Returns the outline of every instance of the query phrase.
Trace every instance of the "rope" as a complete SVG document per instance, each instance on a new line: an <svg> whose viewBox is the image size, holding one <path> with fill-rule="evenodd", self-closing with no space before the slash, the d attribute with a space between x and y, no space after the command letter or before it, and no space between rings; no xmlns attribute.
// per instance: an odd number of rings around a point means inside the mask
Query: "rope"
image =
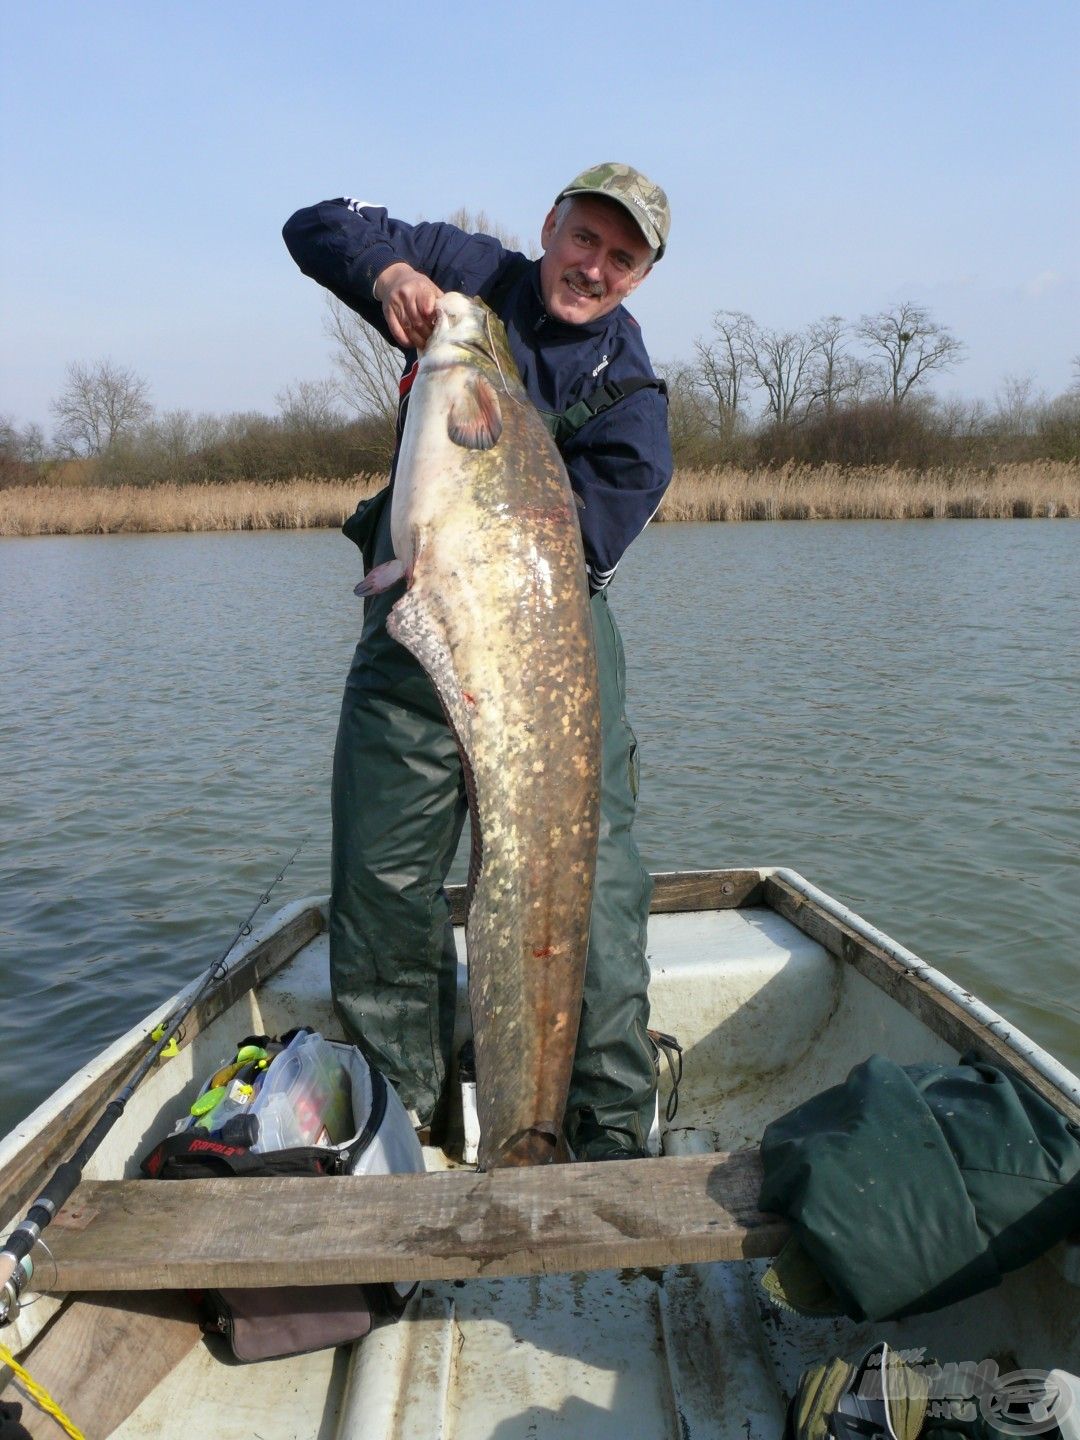
<svg viewBox="0 0 1080 1440"><path fill-rule="evenodd" d="M6 1347L0 1344L0 1361L10 1368L23 1387L39 1407L54 1418L72 1440L85 1440L84 1434L66 1415L44 1387L38 1384L20 1364Z"/></svg>

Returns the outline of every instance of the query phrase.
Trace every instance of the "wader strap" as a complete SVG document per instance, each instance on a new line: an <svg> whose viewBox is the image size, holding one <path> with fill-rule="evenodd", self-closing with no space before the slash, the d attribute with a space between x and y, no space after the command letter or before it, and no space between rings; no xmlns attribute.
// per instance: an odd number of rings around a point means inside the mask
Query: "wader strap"
<svg viewBox="0 0 1080 1440"><path fill-rule="evenodd" d="M631 377L621 382L609 380L591 394L561 413L539 412L557 445L561 447L591 419L609 409L623 399L645 388L653 388L666 398L668 391L664 380L642 377Z"/></svg>
<svg viewBox="0 0 1080 1440"><path fill-rule="evenodd" d="M676 1037L655 1029L649 1029L647 1033L657 1052L657 1069L659 1078L659 1059L661 1052L666 1059L672 1084L666 1107L666 1119L670 1123L674 1120L677 1113L679 1098L679 1086L682 1080L683 1066L683 1050Z"/></svg>

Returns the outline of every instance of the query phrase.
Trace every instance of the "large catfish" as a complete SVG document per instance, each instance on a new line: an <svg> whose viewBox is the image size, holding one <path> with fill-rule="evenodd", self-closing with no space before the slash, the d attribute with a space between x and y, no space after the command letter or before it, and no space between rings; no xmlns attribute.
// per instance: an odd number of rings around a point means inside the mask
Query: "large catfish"
<svg viewBox="0 0 1080 1440"><path fill-rule="evenodd" d="M578 1031L598 833L600 744L599 698L588 591L575 501L560 456L519 378L500 322L481 301L450 293L438 300L436 323L413 382L392 499L391 528L396 559L374 569L356 590L373 594L404 576L409 587L388 616L388 632L415 655L434 681L463 756L474 836L466 933L483 1167L543 1163L561 1155L560 1135Z"/></svg>

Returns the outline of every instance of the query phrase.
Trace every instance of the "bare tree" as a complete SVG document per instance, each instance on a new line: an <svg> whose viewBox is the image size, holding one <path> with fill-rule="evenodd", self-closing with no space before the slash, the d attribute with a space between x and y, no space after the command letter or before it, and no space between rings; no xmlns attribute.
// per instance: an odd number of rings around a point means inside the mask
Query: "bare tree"
<svg viewBox="0 0 1080 1440"><path fill-rule="evenodd" d="M754 380L765 392L767 412L778 426L787 426L803 419L812 393L813 361L819 347L812 332L787 332L759 330L753 325L747 331L745 342L746 361Z"/></svg>
<svg viewBox="0 0 1080 1440"><path fill-rule="evenodd" d="M706 400L699 387L697 367L693 363L671 362L657 367L668 388L668 428L672 449L679 463L693 463L700 457L714 429L710 417Z"/></svg>
<svg viewBox="0 0 1080 1440"><path fill-rule="evenodd" d="M714 313L712 327L716 338L712 341L695 340L696 360L693 367L697 388L707 399L706 416L711 427L726 438L731 436L737 426L744 399L748 360L747 342L755 326L751 317L743 312L723 310Z"/></svg>
<svg viewBox="0 0 1080 1440"><path fill-rule="evenodd" d="M29 483L44 476L46 467L47 452L44 433L41 426L32 422L20 428L9 414L0 415L0 485Z"/></svg>
<svg viewBox="0 0 1080 1440"><path fill-rule="evenodd" d="M11 416L0 413L0 486L15 485L21 484L25 478L25 467L22 455L21 435Z"/></svg>
<svg viewBox="0 0 1080 1440"><path fill-rule="evenodd" d="M220 417L206 412L195 413L180 408L157 414L144 431L148 441L173 464L180 464L189 456L220 443L223 437L223 422Z"/></svg>
<svg viewBox="0 0 1080 1440"><path fill-rule="evenodd" d="M964 345L943 326L932 319L927 309L912 302L903 302L875 315L861 317L856 333L869 346L883 383L883 394L897 410L915 386L924 383L932 371L949 369L963 357Z"/></svg>
<svg viewBox="0 0 1080 1440"><path fill-rule="evenodd" d="M830 315L812 325L810 333L814 351L807 403L808 409L820 410L831 417L843 402L857 399L865 379L865 366L845 348L850 331L850 325L840 316Z"/></svg>
<svg viewBox="0 0 1080 1440"><path fill-rule="evenodd" d="M45 434L42 426L35 422L31 422L22 430L20 439L22 459L27 463L37 466L43 466L47 458L47 448Z"/></svg>
<svg viewBox="0 0 1080 1440"><path fill-rule="evenodd" d="M926 397L922 399L920 407L923 411L926 421L930 423L937 434L953 441L972 441L985 434L991 423L991 417L987 405L980 399L970 399L958 396L952 396L942 400Z"/></svg>
<svg viewBox="0 0 1080 1440"><path fill-rule="evenodd" d="M285 387L275 396L282 420L287 428L308 433L320 433L340 427L345 419L334 403L339 399L340 387L331 380L299 381Z"/></svg>
<svg viewBox="0 0 1080 1440"><path fill-rule="evenodd" d="M378 459L388 467L394 451L402 358L402 354L357 314L331 295L329 299L325 328L335 347L334 362L339 371L338 392L341 399L363 419L373 422L370 444Z"/></svg>
<svg viewBox="0 0 1080 1440"><path fill-rule="evenodd" d="M116 481L146 485L194 477L198 472L191 462L198 452L212 446L220 435L220 425L212 415L195 415L181 408L156 414L108 454L108 462L98 474L105 482Z"/></svg>
<svg viewBox="0 0 1080 1440"><path fill-rule="evenodd" d="M484 234L493 236L505 249L522 252L524 249L518 236L490 218L483 209L474 212L462 205L446 217L447 222L470 234ZM528 253L531 258L536 258L536 246L531 244Z"/></svg>
<svg viewBox="0 0 1080 1440"><path fill-rule="evenodd" d="M1015 436L1032 434L1036 431L1039 414L1045 404L1045 398L1036 394L1031 376L1006 375L995 396L995 418L998 429L1006 434Z"/></svg>
<svg viewBox="0 0 1080 1440"><path fill-rule="evenodd" d="M105 359L92 364L73 363L68 367L66 388L50 408L59 422L55 438L60 448L70 455L99 456L119 440L133 434L152 414L147 382L130 370Z"/></svg>
<svg viewBox="0 0 1080 1440"><path fill-rule="evenodd" d="M13 418L7 414L0 414L0 457L12 461L20 461L24 459L23 450L23 437Z"/></svg>

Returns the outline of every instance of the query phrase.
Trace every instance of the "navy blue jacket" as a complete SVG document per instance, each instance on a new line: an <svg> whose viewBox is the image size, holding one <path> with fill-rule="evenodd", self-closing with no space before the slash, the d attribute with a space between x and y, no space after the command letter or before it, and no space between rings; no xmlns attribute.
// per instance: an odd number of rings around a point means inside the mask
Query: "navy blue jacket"
<svg viewBox="0 0 1080 1440"><path fill-rule="evenodd" d="M468 234L446 222L410 224L390 218L385 209L341 198L298 211L283 228L285 243L303 273L318 281L392 343L380 304L373 299L374 281L389 264L402 261L431 278L440 289L488 298L508 273L521 267L522 257L485 234ZM572 484L583 503L579 513L590 587L594 593L608 584L621 557L655 512L671 478L672 465L665 396L652 387L642 388L591 419L560 447ZM607 380L619 382L654 375L637 323L622 305L590 324L568 325L549 316L540 297L538 260L520 273L498 308L527 392L541 410L559 414L591 395ZM405 375L416 360L415 351L406 351Z"/></svg>

